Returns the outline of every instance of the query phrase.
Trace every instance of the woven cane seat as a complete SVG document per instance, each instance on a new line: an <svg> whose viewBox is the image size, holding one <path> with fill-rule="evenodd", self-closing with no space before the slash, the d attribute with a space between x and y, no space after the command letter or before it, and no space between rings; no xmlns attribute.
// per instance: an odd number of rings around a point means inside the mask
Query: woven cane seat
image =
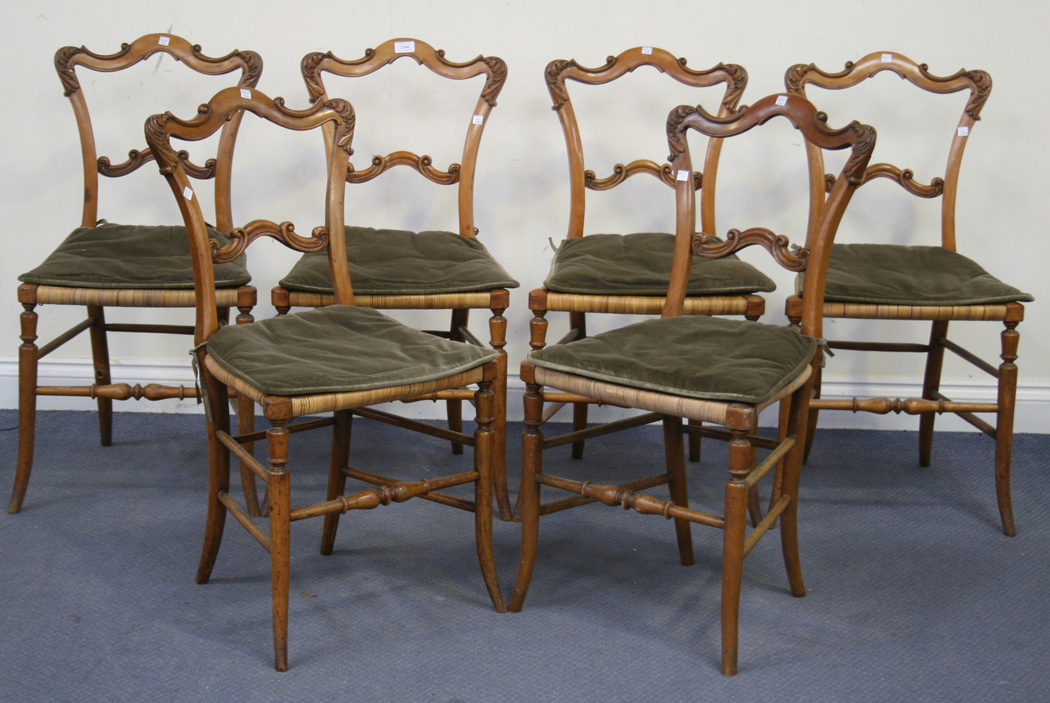
<svg viewBox="0 0 1050 703"><path fill-rule="evenodd" d="M480 366L497 358L497 351L442 339L407 326L370 308L334 306L258 321L249 325L227 325L213 334L207 343L208 357L228 372L267 395L290 396L346 392L413 384L446 377Z"/></svg>
<svg viewBox="0 0 1050 703"><path fill-rule="evenodd" d="M636 233L627 235L611 234L597 234L563 240L554 256L544 287L549 291L589 295L667 295L673 255L674 235L663 233ZM716 260L706 260L693 256L688 295L741 295L775 290L775 283L751 265L733 257Z"/></svg>
<svg viewBox="0 0 1050 703"><path fill-rule="evenodd" d="M818 343L791 328L701 316L679 316L645 321L566 344L554 345L530 354L528 359L537 366L627 386L700 399L762 404L773 398L801 374L812 361Z"/></svg>
<svg viewBox="0 0 1050 703"><path fill-rule="evenodd" d="M188 236L184 226L144 226L104 223L94 227L76 228L38 267L18 277L20 281L45 285L90 288L146 289L193 289L194 283ZM231 263L215 265L216 287L234 287L247 284L251 279L243 256ZM209 227L209 236L223 245L230 241L228 236Z"/></svg>
<svg viewBox="0 0 1050 703"><path fill-rule="evenodd" d="M346 230L351 279L355 293L365 295L405 295L487 291L503 288L515 288L519 285L491 255L479 240L444 231L411 231L348 226ZM332 283L326 253L304 254L279 285L295 292L332 293Z"/></svg>

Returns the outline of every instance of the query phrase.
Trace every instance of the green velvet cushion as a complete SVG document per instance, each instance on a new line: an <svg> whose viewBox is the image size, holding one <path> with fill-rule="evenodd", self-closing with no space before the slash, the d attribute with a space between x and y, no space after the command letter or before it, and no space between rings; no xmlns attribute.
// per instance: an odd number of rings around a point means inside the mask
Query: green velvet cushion
<svg viewBox="0 0 1050 703"><path fill-rule="evenodd" d="M91 288L153 289L193 289L194 283L188 236L184 226L139 226L104 223L94 227L82 227L73 231L41 265L19 277L20 281L48 285ZM217 287L225 288L245 285L251 280L243 256L233 263L216 265L214 269ZM209 227L209 236L223 244L230 242L227 236Z"/></svg>
<svg viewBox="0 0 1050 703"><path fill-rule="evenodd" d="M612 234L597 234L563 240L555 254L544 286L547 290L564 293L604 295L667 295L672 265L674 236L666 233L635 233L626 235ZM708 260L693 256L688 293L692 295L733 295L775 291L775 283L751 265L733 257Z"/></svg>
<svg viewBox="0 0 1050 703"><path fill-rule="evenodd" d="M644 321L570 343L556 345L531 353L528 358L538 366L628 386L694 398L760 404L772 398L795 378L813 358L818 342L791 328L744 321L702 316L679 316Z"/></svg>
<svg viewBox="0 0 1050 703"><path fill-rule="evenodd" d="M515 287L519 285L487 251L479 240L450 232L430 231L417 232L349 226L345 228L352 286L355 293L373 295L432 294L483 291ZM333 289L326 253L305 254L279 284L286 289L300 292L331 293Z"/></svg>
<svg viewBox="0 0 1050 703"><path fill-rule="evenodd" d="M472 369L497 358L498 352L443 339L409 327L370 308L337 305L259 321L246 325L227 325L212 335L207 344L208 355L223 368L266 394L290 396L356 391L404 385L441 378Z"/></svg>
<svg viewBox="0 0 1050 703"><path fill-rule="evenodd" d="M1033 297L996 279L977 264L964 256L938 246L915 246L864 244L837 244L833 247L829 267L825 299L829 301L876 304L967 305L1033 301Z"/></svg>

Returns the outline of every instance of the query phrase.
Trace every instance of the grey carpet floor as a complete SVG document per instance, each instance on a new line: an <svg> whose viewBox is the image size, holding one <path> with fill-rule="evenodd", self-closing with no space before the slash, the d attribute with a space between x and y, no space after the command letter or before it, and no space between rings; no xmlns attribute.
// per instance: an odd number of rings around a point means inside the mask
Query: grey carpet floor
<svg viewBox="0 0 1050 703"><path fill-rule="evenodd" d="M824 431L803 476L800 526L807 598L790 597L776 539L763 541L745 563L739 677L719 675L719 531L695 526L696 566L679 567L671 523L595 504L542 519L539 560L525 609L521 614L493 613L478 572L469 514L418 500L344 517L334 556L318 555L319 521L293 525L289 673L272 671L268 556L232 519L210 584L193 583L203 524L206 457L200 416L118 413L113 447L99 447L92 413L41 412L36 467L22 514L0 517L0 701L664 701L1038 701L1050 699L1050 484L1047 473L1050 435L1016 437L1014 479L1018 537L1002 536L994 503L991 441L973 434L940 434L931 469L917 467L915 432ZM360 419L355 423L352 463L363 468L391 466L407 479L470 464L470 454L452 456L444 444ZM646 427L590 442L584 461L571 461L566 447L549 451L544 460L561 471L613 481L661 463L659 428ZM316 500L324 491L327 431L292 441L293 500ZM709 441L689 480L693 505L718 508L726 461L724 446ZM494 534L504 592L512 587L520 543L518 526L498 523ZM4 492L11 486L17 433L0 432ZM508 464L516 490L520 427L512 425ZM15 425L14 411L0 411L0 427Z"/></svg>

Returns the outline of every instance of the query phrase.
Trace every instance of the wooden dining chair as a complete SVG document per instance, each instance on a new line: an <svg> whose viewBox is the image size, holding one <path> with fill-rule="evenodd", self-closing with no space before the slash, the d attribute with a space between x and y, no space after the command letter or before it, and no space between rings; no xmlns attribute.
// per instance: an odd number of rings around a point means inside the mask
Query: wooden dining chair
<svg viewBox="0 0 1050 703"><path fill-rule="evenodd" d="M743 560L778 521L791 594L805 595L797 544L798 483L813 376L821 357L821 303L828 257L838 223L862 176L875 141L874 129L854 122L842 129L832 131L812 105L797 96L773 95L726 117L713 116L699 107L682 106L671 112L666 126L677 199L677 222L670 284L661 317L533 352L521 366L526 385L522 485L522 554L509 610L521 610L538 552L539 516L596 501L674 520L681 564L693 564L691 522L722 529L722 672L728 676L737 672L738 617ZM786 117L807 141L823 149L850 150L847 163L834 182L827 201L801 249L793 250L787 237L759 227L730 231L721 241L708 232L695 233L695 191L687 136L690 129L711 138L733 138L778 116ZM617 486L556 476L543 471L542 409L550 390L657 413L662 416L667 472ZM800 328L684 314L692 256L720 258L754 244L765 248L783 268L805 272L805 304ZM683 436L695 434L729 441L729 464L722 515L690 508L687 494ZM780 442L756 436L759 411L779 401L790 402L791 411L786 434ZM750 490L771 471L774 477L771 508L748 535L747 524ZM559 489L571 496L541 507L540 492L543 487ZM668 483L670 501L641 491ZM721 426L726 429L683 425L681 417ZM772 450L758 463L757 449Z"/></svg>
<svg viewBox="0 0 1050 703"><path fill-rule="evenodd" d="M113 400L140 399L154 400L193 397L193 387L112 383L107 336L109 332L138 332L166 334L192 334L193 327L151 323L107 323L104 308L194 308L195 299L187 238L181 226L122 224L100 218L100 213L114 218L119 215L99 207L100 175L110 178L126 177L154 157L144 148L130 150L127 161L115 164L96 150L96 135L77 69L105 73L121 71L161 53L196 73L214 76L240 72L236 85L249 90L259 82L263 60L253 51L235 51L219 59L205 55L200 47L172 34L149 34L109 55L96 54L83 47L64 47L55 54L56 70L74 111L80 139L84 178L82 222L39 266L19 276L18 299L22 306L19 357L19 447L16 474L8 512L19 513L28 484L34 457L37 397L44 396L97 398L101 445L111 445ZM90 385L39 385L39 361L86 330L90 335L94 377ZM188 171L201 178L213 178L217 206L215 225L209 229L209 236L223 244L230 225L228 165L239 124L239 116L223 126L221 147L216 158L196 166L186 153L179 155ZM239 309L238 323L250 322L257 295L242 257L217 267L214 286L221 315L225 318L232 307ZM37 345L37 305L87 306L87 318L45 344ZM251 421L251 406L242 405L240 415L246 423ZM151 112L140 112L142 120Z"/></svg>
<svg viewBox="0 0 1050 703"><path fill-rule="evenodd" d="M683 59L657 47L637 47L608 58L603 66L587 69L574 60L554 60L548 64L545 75L547 87L563 131L568 152L570 208L567 236L556 248L544 286L530 292L529 305L532 313L530 346L536 351L546 346L547 312L569 312L569 332L558 343L587 337L586 314L595 313L656 315L662 311L669 282L674 236L669 232L588 233L587 206L588 192L610 191L624 185L630 177L642 174L654 176L673 189L675 182L670 166L646 158L592 168L598 157L584 158L584 134L569 92L570 81L587 86L607 86L643 67L649 67L686 87L698 88L697 97L718 95L717 114L723 118L735 112L748 79L746 71L736 64L719 64L707 70L692 70ZM751 265L732 257L716 261L698 259L693 263L683 314L740 315L755 321L764 313L764 299L756 293L774 291L775 283ZM582 458L585 439L655 421L656 414L646 414L587 428L588 408L594 399L573 401L573 432L562 437L557 444L572 443L572 457ZM700 191L700 215L704 231L714 232L715 185L722 141L714 138L708 143L702 172L694 172L689 182ZM605 92L606 108L595 113L608 115L608 105L626 98L606 88ZM691 438L690 459L699 461L699 438ZM551 395L550 417L564 405L564 399ZM662 109L669 109L681 101L669 99ZM589 122L592 134L604 125ZM632 83L631 91L639 91L639 83Z"/></svg>
<svg viewBox="0 0 1050 703"><path fill-rule="evenodd" d="M917 398L820 398L820 374L815 383L817 396L811 403L810 427L815 431L819 409L920 414L919 464L930 466L935 415L945 412L954 413L995 440L995 484L1002 529L1006 535L1016 535L1010 492L1010 470L1017 377L1018 324L1023 320L1025 303L1034 297L998 280L972 260L956 252L956 207L961 158L992 87L991 77L981 70L962 71L950 76L936 76L927 68L895 52L876 52L850 64L841 72L827 73L812 64L791 66L785 77L788 92L805 97L809 85L829 90L852 88L886 70L921 90L935 94L969 93L959 121L952 128L945 174L923 182L912 169L881 162L870 165L864 175L864 183L886 178L899 184L906 194L926 199L940 199L940 241L936 245L838 242L830 260L824 307L824 317L876 320L923 320L932 322L928 344L870 341L829 341L829 349L918 353L926 355L922 395ZM939 390L946 349L996 379L997 397L994 402L952 401ZM1000 334L1001 363L996 367L947 337L950 321L998 321L1006 327ZM819 151L807 145L817 197L811 202L812 217L817 217L823 203L823 157ZM805 305L804 293L788 298L787 315L797 322ZM937 241L913 231L893 232L909 241ZM974 414L993 413L994 425ZM891 230L888 213L882 229Z"/></svg>
<svg viewBox="0 0 1050 703"><path fill-rule="evenodd" d="M404 38L387 41L354 60L343 60L330 53L311 53L302 58L301 67L311 101L328 97L322 74L361 79L405 57L442 79L460 81L483 77L480 93L469 115L462 109L468 120L461 160L442 170L428 154L420 155L409 149L394 150L384 155L374 155L365 169L349 165L347 181L351 184L366 184L400 165L416 171L429 183L455 188L458 213L457 232L432 228L420 231L367 227L355 217L347 230L347 251L358 304L379 309L416 310L451 310L451 320L447 330L431 332L447 338L485 347L467 327L471 309L489 309L490 347L499 353L499 373L495 381L496 492L501 518L511 519L504 464L506 425L506 321L503 314L509 303L509 289L519 285L482 245L474 213L476 163L482 134L506 78L506 63L496 56L482 56L456 64L422 40ZM305 254L272 292L272 300L280 315L295 307L316 307L333 303L332 285L324 255ZM461 404L474 395L467 389L447 389L427 399L446 401L449 429L462 431ZM387 134L392 117L384 117L381 104L364 103L351 93L348 97L364 118L367 132ZM419 211L423 191L404 186L405 194L396 204L404 213ZM449 120L456 113L443 110L412 113L426 121ZM400 418L378 410L370 410L372 419L399 424ZM394 143L407 144L419 135L400 132ZM459 454L463 447L454 441L452 451Z"/></svg>
<svg viewBox="0 0 1050 703"><path fill-rule="evenodd" d="M169 113L151 117L145 126L149 146L176 199L188 230L196 288L195 364L206 401L209 467L208 518L197 582L208 582L216 558L227 514L231 514L271 555L275 667L286 671L291 522L324 515L321 553L332 554L339 516L350 510L369 509L418 497L475 513L475 538L484 581L496 611L506 610L495 572L492 543L492 469L495 446L493 386L499 367L497 351L442 339L407 326L355 301L347 262L344 223L344 194L355 116L348 102L334 99L298 112L256 91L226 89L200 108L197 117L182 121ZM300 131L331 125L324 224L303 237L291 223L256 219L230 232L230 242L220 247L209 240L207 223L188 170L172 140L195 141L211 136L247 111L277 126ZM348 465L352 415L365 415L367 406L476 384L477 427L472 436L432 427L436 435L475 447L473 470L415 481L398 480ZM326 252L336 303L330 306L241 325L224 325L214 287L217 264L233 260L259 237L272 237L298 252ZM327 494L322 502L291 509L290 493L289 434L331 425L333 429ZM267 531L229 493L231 453L265 483L268 500ZM232 389L260 404L271 428L239 437L231 434L227 399ZM267 439L269 467L260 464L243 449L244 443ZM474 500L446 494L447 487L474 484ZM370 486L344 496L347 476ZM332 412L332 416L293 423L296 418Z"/></svg>

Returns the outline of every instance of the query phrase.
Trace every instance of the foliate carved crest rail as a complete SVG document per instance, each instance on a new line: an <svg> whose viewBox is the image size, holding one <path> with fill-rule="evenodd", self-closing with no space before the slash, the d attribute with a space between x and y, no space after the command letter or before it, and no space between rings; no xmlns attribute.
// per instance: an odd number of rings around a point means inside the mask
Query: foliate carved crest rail
<svg viewBox="0 0 1050 703"><path fill-rule="evenodd" d="M827 126L827 114L818 111L802 97L801 104L784 103L789 106L785 108L778 101L788 96L779 96L774 103L774 96L768 96L749 108L744 108L738 113L724 117L712 116L700 107L682 105L672 110L668 117L666 129L670 153L667 160L674 162L687 148L683 126L690 117L698 116L711 128L703 133L712 138L724 137L744 132L778 114L788 117L796 127L805 134L807 139L821 148L839 149L850 145L851 154L843 168L843 174L851 184L860 185L865 177L865 169L875 145L876 134L874 128L854 121L843 128L836 130Z"/></svg>
<svg viewBox="0 0 1050 703"><path fill-rule="evenodd" d="M491 107L495 107L497 98L505 83L507 75L507 65L501 58L493 56L479 56L466 62L456 63L447 59L444 50L435 50L426 43L412 39L413 51L399 52L390 50L395 41L387 42L379 47L367 49L363 57L355 60L340 59L330 52L316 52L308 54L301 60L301 71L308 90L310 100L315 101L326 92L320 74L325 70L343 76L360 76L365 75L404 56L408 57L438 74L448 78L469 78L483 73L487 78L479 96Z"/></svg>
<svg viewBox="0 0 1050 703"><path fill-rule="evenodd" d="M857 62L846 62L842 71L833 73L824 71L812 64L798 64L789 68L785 75L785 84L790 92L804 96L804 86L810 82L825 88L843 88L853 85L883 70L889 70L923 89L938 93L949 93L967 89L972 93L963 111L975 121L980 120L980 113L991 92L992 82L989 73L979 70L961 70L951 76L938 76L930 72L927 64L916 64L898 54L891 54L897 63L873 59L881 54L872 54Z"/></svg>
<svg viewBox="0 0 1050 703"><path fill-rule="evenodd" d="M704 233L695 233L691 241L692 252L704 258L720 258L754 245L761 246L769 252L780 265L789 270L799 272L806 268L810 251L808 247L793 248L787 236L777 234L765 228L751 228L743 231L732 229L728 231L723 241Z"/></svg>
<svg viewBox="0 0 1050 703"><path fill-rule="evenodd" d="M584 67L574 60L553 60L546 66L545 78L552 101L552 109L559 110L570 101L565 80L571 77L584 83L593 84L607 83L643 65L651 66L663 73L671 72L673 78L685 84L695 87L713 85L723 81L727 84L721 103L727 112L734 112L747 82L747 71L738 65L720 63L707 70L695 71L687 67L687 61L684 57L674 58L662 50L651 48L652 53L635 55L625 52L619 56L608 56L602 66L591 68ZM716 78L719 73L725 74L723 79Z"/></svg>

